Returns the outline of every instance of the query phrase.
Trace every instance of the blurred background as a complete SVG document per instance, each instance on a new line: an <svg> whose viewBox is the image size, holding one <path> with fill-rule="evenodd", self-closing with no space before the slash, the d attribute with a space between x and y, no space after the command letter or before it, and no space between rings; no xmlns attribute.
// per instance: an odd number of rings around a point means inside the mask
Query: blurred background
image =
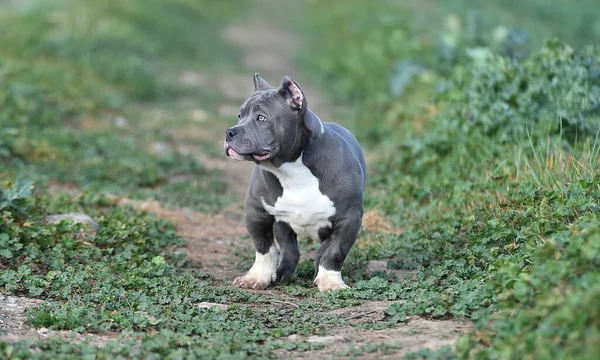
<svg viewBox="0 0 600 360"><path fill-rule="evenodd" d="M104 1L30 0L1 2L0 146L3 165L13 173L39 181L142 192L151 186L153 195L168 200L169 194L181 199L179 184L162 184L174 173L192 173L200 171L194 160L181 158L181 151L170 151L182 145L212 155L220 151L213 138L234 121L236 109L250 90L249 76L257 70L274 84L286 73L298 78L308 91L313 108L328 102L327 108L342 111L324 118L342 122L354 130L368 146L397 140L399 123L416 122L420 128L437 108L431 101L445 80L494 53L518 62L542 47L547 40L557 38L579 51L600 39L600 17L594 0L465 1L356 1L351 4L343 1L252 1L152 0ZM224 190L215 181L195 185L218 192ZM165 153L158 159L151 154L156 152Z"/></svg>
<svg viewBox="0 0 600 360"><path fill-rule="evenodd" d="M196 190L226 191L188 151L199 151L206 156L220 154L221 131L234 122L236 110L250 90L250 75L257 71L275 85L285 73L294 76L307 90L309 99L326 120L339 121L356 131L366 146L393 147L407 130L399 128L412 121L419 129L439 110L432 100L451 76L483 61L491 52L519 62L555 37L578 51L600 39L600 20L595 0L401 1L333 1L277 1L138 0L116 1L94 0L1 1L0 42L0 153L3 167L14 176L34 179L45 184L105 189L113 192L126 191L186 205L220 202L216 199L199 199ZM187 192L182 184L170 182L174 175L204 173L207 180Z"/></svg>

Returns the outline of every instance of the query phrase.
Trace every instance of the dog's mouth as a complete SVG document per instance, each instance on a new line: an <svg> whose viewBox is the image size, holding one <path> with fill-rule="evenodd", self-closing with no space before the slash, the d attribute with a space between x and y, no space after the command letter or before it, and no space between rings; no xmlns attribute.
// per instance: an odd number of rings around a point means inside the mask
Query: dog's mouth
<svg viewBox="0 0 600 360"><path fill-rule="evenodd" d="M252 156L255 160L259 161L263 161L268 160L271 156L271 154L267 152L268 153L258 154L252 154Z"/></svg>
<svg viewBox="0 0 600 360"><path fill-rule="evenodd" d="M250 160L263 161L270 159L271 155L272 154L268 152L255 154L241 154L236 151L232 148L225 141L224 146L226 155L227 155L238 161L246 161Z"/></svg>

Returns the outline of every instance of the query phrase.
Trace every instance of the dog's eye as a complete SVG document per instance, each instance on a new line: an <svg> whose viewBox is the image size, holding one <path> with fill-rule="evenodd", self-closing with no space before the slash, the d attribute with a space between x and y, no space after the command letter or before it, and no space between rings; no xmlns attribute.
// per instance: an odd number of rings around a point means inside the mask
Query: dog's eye
<svg viewBox="0 0 600 360"><path fill-rule="evenodd" d="M266 121L266 118L262 115L258 115L257 120L260 121Z"/></svg>

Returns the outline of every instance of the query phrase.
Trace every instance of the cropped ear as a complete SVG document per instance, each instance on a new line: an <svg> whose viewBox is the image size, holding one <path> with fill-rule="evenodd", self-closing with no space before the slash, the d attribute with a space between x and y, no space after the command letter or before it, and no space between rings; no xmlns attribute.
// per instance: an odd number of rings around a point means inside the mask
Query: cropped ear
<svg viewBox="0 0 600 360"><path fill-rule="evenodd" d="M259 76L259 73L255 73L254 76L254 91L256 92L269 89L270 89L274 88L270 85L263 79Z"/></svg>
<svg viewBox="0 0 600 360"><path fill-rule="evenodd" d="M306 109L306 99L302 91L297 83L291 78L287 76L283 76L280 88L279 87L278 91L284 98L288 104L292 109L299 110Z"/></svg>

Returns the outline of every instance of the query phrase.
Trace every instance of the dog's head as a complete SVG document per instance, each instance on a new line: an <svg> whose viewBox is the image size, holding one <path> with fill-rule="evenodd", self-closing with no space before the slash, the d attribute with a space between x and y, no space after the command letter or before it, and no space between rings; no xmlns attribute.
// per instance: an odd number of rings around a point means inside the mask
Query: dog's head
<svg viewBox="0 0 600 360"><path fill-rule="evenodd" d="M307 103L304 94L297 83L289 77L283 77L281 84L277 89L271 86L257 74L254 74L254 93L243 104L238 115L238 124L226 130L224 146L226 154L237 160L244 160L258 162L277 159L281 162L288 161L300 150L306 138L308 130L304 120L307 109Z"/></svg>

